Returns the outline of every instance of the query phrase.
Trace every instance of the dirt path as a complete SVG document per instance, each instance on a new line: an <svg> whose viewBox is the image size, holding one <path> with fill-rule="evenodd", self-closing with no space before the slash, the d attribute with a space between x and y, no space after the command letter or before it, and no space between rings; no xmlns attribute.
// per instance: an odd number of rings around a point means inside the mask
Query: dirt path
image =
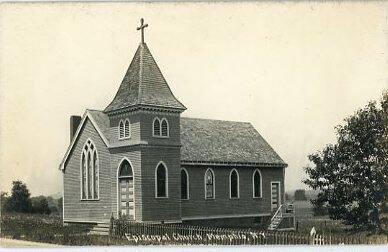
<svg viewBox="0 0 388 252"><path fill-rule="evenodd" d="M0 247L56 247L60 246L60 245L45 243L34 242L28 241L19 240L4 238L0 238Z"/></svg>

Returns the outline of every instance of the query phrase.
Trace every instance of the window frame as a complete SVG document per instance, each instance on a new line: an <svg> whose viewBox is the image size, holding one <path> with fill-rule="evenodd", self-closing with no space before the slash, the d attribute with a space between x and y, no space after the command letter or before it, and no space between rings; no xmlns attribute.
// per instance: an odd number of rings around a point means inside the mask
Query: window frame
<svg viewBox="0 0 388 252"><path fill-rule="evenodd" d="M239 178L239 174L237 170L237 169L234 168L230 171L229 176L229 199L239 199L240 197L240 189ZM232 197L232 173L235 172L236 172L237 178L237 197Z"/></svg>
<svg viewBox="0 0 388 252"><path fill-rule="evenodd" d="M160 127L160 137L165 138L169 138L169 123L167 119L166 118L162 118L161 120ZM163 122L166 122L167 128L167 135L163 135Z"/></svg>
<svg viewBox="0 0 388 252"><path fill-rule="evenodd" d="M159 198L163 199L165 198L169 198L169 194L168 187L169 189L168 182L168 169L166 164L162 161L161 161L156 165L155 169L154 184L155 198ZM165 184L165 192L166 192L165 196L158 196L158 189L157 174L158 168L161 164L164 168L165 170L165 175L166 179Z"/></svg>
<svg viewBox="0 0 388 252"><path fill-rule="evenodd" d="M215 190L215 175L214 171L210 168L209 168L205 171L204 176L204 194L205 200L211 200L215 199L215 193L216 195ZM212 185L213 192L213 196L212 198L205 196L207 195L206 192L207 192L206 185L206 174L209 172L207 171L211 172L211 173L213 177L213 187Z"/></svg>
<svg viewBox="0 0 388 252"><path fill-rule="evenodd" d="M131 136L131 124L129 118L124 118L126 119L121 119L119 123L118 130L118 139L121 140L129 139ZM126 123L128 123L128 128L126 127ZM127 129L128 131L128 135L126 135ZM122 135L121 133L121 128L123 133Z"/></svg>
<svg viewBox="0 0 388 252"><path fill-rule="evenodd" d="M190 185L189 187L190 182L189 175L188 171L184 168L182 166L181 171L182 174L182 171L185 172L187 178L186 187L187 194L187 198L182 198L182 192L181 195L181 200L189 200L190 198L190 189L189 191Z"/></svg>
<svg viewBox="0 0 388 252"><path fill-rule="evenodd" d="M100 176L100 163L98 151L93 141L89 138L88 138L82 148L81 156L80 161L80 201L96 201L100 200L100 188L99 184ZM95 186L95 164L97 167L97 197L94 196L96 187ZM85 164L85 182L84 184L83 177L83 164ZM91 197L89 194L89 182L91 186L91 193L90 191ZM89 167L89 156L91 160ZM85 196L83 198L83 192ZM96 156L96 162L95 158ZM86 184L86 189L85 187ZM85 194L84 191L85 189Z"/></svg>
<svg viewBox="0 0 388 252"><path fill-rule="evenodd" d="M169 138L170 136L169 132L170 132L169 122L166 117L163 117L161 120L159 117L155 117L153 120L152 125L152 136L156 138ZM162 132L162 123L165 122L166 122L167 126L167 135L163 135ZM155 122L158 121L159 123L159 134L155 134Z"/></svg>
<svg viewBox="0 0 388 252"><path fill-rule="evenodd" d="M152 125L152 136L155 137L160 137L161 135L161 120L157 117L156 116L153 120ZM155 122L158 121L159 123L159 128L158 126L159 130L159 135L155 134Z"/></svg>
<svg viewBox="0 0 388 252"><path fill-rule="evenodd" d="M262 198L262 189L263 185L262 180L263 180L261 171L259 170L261 169L256 169L253 171L252 178L252 191L253 195L252 193L253 198L257 198L258 199ZM256 187L255 182L255 178L254 178L257 171L260 177L260 187L259 189L260 195L258 196L255 195L255 189Z"/></svg>

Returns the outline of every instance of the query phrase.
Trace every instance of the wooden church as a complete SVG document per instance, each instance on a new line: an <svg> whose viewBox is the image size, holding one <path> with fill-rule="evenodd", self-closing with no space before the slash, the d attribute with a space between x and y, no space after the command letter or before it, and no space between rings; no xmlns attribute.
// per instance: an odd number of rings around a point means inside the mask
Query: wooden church
<svg viewBox="0 0 388 252"><path fill-rule="evenodd" d="M142 39L113 100L104 110L86 110L83 116L71 116L70 121L71 142L60 165L63 176L63 223L108 223L111 217L126 218L135 222L166 223L197 222L216 223L226 222L249 223L260 222L264 218L270 218L284 201L284 181L286 164L250 123L180 117L186 108L173 94L144 40L144 25L142 20L140 28Z"/></svg>

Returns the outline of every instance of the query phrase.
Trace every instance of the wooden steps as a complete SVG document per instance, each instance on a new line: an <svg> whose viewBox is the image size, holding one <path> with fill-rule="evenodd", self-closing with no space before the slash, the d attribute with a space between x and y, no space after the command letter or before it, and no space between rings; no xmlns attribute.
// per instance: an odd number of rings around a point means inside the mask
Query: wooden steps
<svg viewBox="0 0 388 252"><path fill-rule="evenodd" d="M96 225L90 230L88 234L91 235L109 235L109 233L110 223L97 223L97 225Z"/></svg>
<svg viewBox="0 0 388 252"><path fill-rule="evenodd" d="M291 230L295 230L295 211L294 206L295 205L287 203L289 204L283 204L279 206L279 207L271 219L270 223L268 227L268 230L284 230L282 231ZM281 224L284 219L286 219L289 221L285 221L281 226ZM290 219L292 223L292 224L289 223Z"/></svg>

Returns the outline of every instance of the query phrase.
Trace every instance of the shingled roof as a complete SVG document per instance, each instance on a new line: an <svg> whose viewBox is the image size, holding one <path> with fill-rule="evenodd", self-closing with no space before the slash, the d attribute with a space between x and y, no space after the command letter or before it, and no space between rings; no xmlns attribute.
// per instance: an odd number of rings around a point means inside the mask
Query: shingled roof
<svg viewBox="0 0 388 252"><path fill-rule="evenodd" d="M108 112L127 107L138 105L152 106L184 110L187 108L175 98L155 61L145 42L141 43L138 48L116 94L112 102L105 108L104 112Z"/></svg>
<svg viewBox="0 0 388 252"><path fill-rule="evenodd" d="M211 162L220 163L224 163L228 162L235 163L275 164L285 166L286 164L250 123L190 118L181 117L181 141L182 145L181 152L181 161L188 161Z"/></svg>

